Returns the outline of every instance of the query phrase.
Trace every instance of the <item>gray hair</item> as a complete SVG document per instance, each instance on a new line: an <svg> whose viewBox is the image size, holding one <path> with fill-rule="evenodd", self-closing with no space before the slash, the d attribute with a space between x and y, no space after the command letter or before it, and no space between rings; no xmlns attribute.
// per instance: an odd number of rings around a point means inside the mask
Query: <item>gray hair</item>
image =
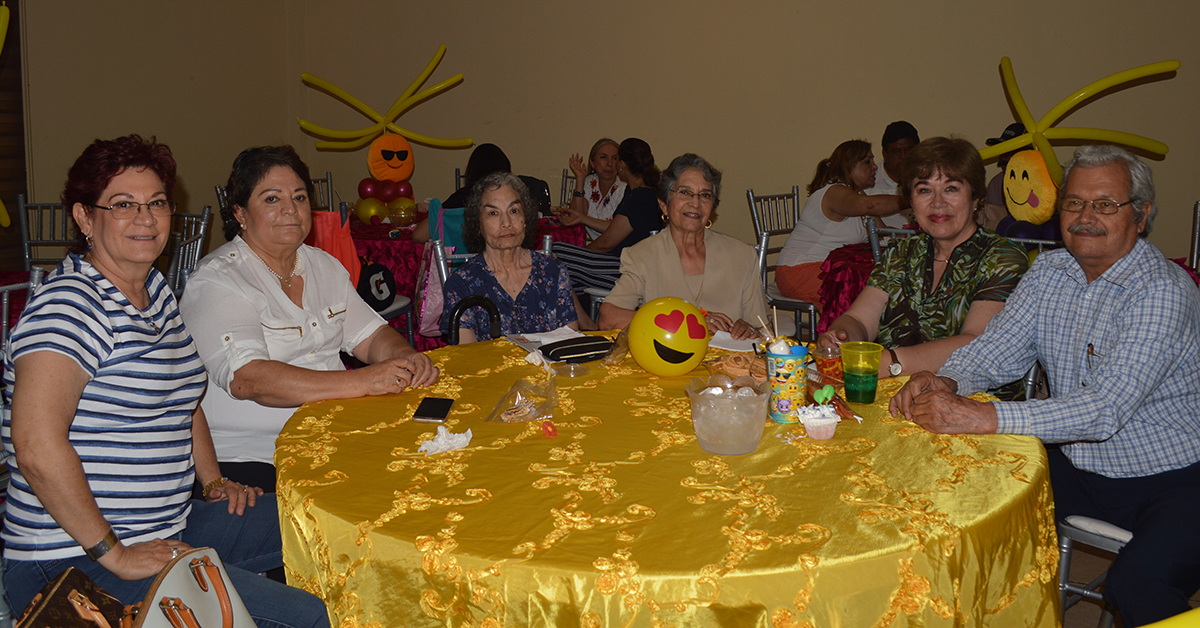
<svg viewBox="0 0 1200 628"><path fill-rule="evenodd" d="M1146 218L1145 229L1139 234L1142 238L1149 234L1158 210L1155 200L1155 189L1151 169L1128 150L1117 146L1107 145L1087 145L1077 148L1072 159L1065 168L1063 176L1064 188L1073 169L1077 167L1088 169L1102 167L1120 163L1125 165L1131 180L1129 194L1132 205L1134 222L1140 222ZM1142 208L1146 203L1150 204L1149 216L1145 216Z"/></svg>
<svg viewBox="0 0 1200 628"><path fill-rule="evenodd" d="M528 188L518 175L502 171L489 174L475 182L468 196L464 211L463 239L470 253L482 253L486 247L486 242L482 232L481 221L481 212L484 193L496 190L506 185L511 187L517 194L521 203L526 224L523 244L524 248L532 248L535 240L535 234L539 223L537 207L533 202Z"/></svg>
<svg viewBox="0 0 1200 628"><path fill-rule="evenodd" d="M658 192L659 199L667 204L669 194L678 182L684 172L690 169L698 169L706 182L713 186L713 210L719 205L722 176L722 172L714 167L705 158L693 153L685 153L672 160L662 174Z"/></svg>

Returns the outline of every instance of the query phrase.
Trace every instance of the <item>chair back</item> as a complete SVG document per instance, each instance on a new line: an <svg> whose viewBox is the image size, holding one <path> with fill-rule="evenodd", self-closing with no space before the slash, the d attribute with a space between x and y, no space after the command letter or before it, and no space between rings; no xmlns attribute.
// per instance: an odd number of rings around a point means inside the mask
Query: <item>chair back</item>
<svg viewBox="0 0 1200 628"><path fill-rule="evenodd" d="M310 207L312 210L335 211L336 206L334 199L335 191L332 182L332 177L331 172L327 171L324 178L313 179L314 193L315 198L310 199Z"/></svg>
<svg viewBox="0 0 1200 628"><path fill-rule="evenodd" d="M565 207L569 207L573 195L576 178L569 168L563 168L560 196L560 206Z"/></svg>
<svg viewBox="0 0 1200 628"><path fill-rule="evenodd" d="M451 271L451 265L463 262L470 259L477 254L471 253L446 253L442 240L436 239L430 242L438 274L439 280L443 289Z"/></svg>
<svg viewBox="0 0 1200 628"><path fill-rule="evenodd" d="M752 189L747 190L748 201L759 249L760 268L765 286L767 273L775 269L775 264L767 264L767 256L778 254L783 249L782 245L770 246L770 236L791 234L798 220L801 207L799 186L793 186L791 193L760 195L756 195Z"/></svg>
<svg viewBox="0 0 1200 628"><path fill-rule="evenodd" d="M454 177L454 191L461 189L463 181L463 176L461 172L460 168L455 168Z"/></svg>
<svg viewBox="0 0 1200 628"><path fill-rule="evenodd" d="M25 282L0 286L0 314L2 318L0 322L0 347L6 350L10 326L10 298L12 294L23 290L27 292L27 297L31 295L42 282L45 270L39 266L30 270L30 279Z"/></svg>
<svg viewBox="0 0 1200 628"><path fill-rule="evenodd" d="M886 228L879 228L875 219L868 219L866 223L868 235L874 261L878 262L881 255L882 247L880 239L880 235L899 237L908 237L916 234L917 230Z"/></svg>
<svg viewBox="0 0 1200 628"><path fill-rule="evenodd" d="M75 243L77 228L69 209L61 203L27 203L23 194L17 196L18 206L18 219L21 231L25 271L31 271L34 264L57 264L65 257L67 249Z"/></svg>
<svg viewBox="0 0 1200 628"><path fill-rule="evenodd" d="M1194 212L1190 247L1187 262L1189 267L1200 274L1200 201L1197 201L1194 206Z"/></svg>
<svg viewBox="0 0 1200 628"><path fill-rule="evenodd" d="M189 277L204 253L212 214L211 206L205 205L199 214L178 213L174 216L175 228L171 236L171 254L166 277L167 284L177 297L181 294Z"/></svg>
<svg viewBox="0 0 1200 628"><path fill-rule="evenodd" d="M228 207L228 201L225 188L220 185L215 185L214 187L217 199L218 210L222 212L226 211Z"/></svg>

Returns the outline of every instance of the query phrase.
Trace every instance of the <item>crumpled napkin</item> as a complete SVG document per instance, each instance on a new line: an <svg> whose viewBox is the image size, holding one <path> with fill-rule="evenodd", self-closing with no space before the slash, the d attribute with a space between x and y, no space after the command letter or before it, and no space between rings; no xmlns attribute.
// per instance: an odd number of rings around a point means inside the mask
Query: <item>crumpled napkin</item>
<svg viewBox="0 0 1200 628"><path fill-rule="evenodd" d="M439 425L437 429L437 434L434 439L425 441L419 446L418 453L424 452L426 456L433 454L443 453L463 448L470 443L472 436L471 430L467 429L465 433L458 434L449 432L447 428L443 425Z"/></svg>

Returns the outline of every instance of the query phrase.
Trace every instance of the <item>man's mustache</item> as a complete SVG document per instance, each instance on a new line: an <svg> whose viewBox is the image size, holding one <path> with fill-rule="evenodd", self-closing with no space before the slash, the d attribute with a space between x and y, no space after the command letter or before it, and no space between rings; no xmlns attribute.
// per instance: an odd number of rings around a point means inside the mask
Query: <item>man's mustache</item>
<svg viewBox="0 0 1200 628"><path fill-rule="evenodd" d="M1077 224L1069 227L1067 231L1072 234L1084 234L1100 236L1107 236L1107 231L1099 226L1093 225Z"/></svg>

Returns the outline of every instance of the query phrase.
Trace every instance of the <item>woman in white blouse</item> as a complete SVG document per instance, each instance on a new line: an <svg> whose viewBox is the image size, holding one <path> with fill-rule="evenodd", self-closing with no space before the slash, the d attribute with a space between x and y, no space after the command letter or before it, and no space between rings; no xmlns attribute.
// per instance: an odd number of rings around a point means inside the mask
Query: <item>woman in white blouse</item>
<svg viewBox="0 0 1200 628"><path fill-rule="evenodd" d="M609 138L600 138L590 150L586 171L582 158L577 153L571 156L568 163L575 177L575 184L569 208L560 215L560 220L567 225L583 223L590 238L595 239L607 229L615 211L623 198L627 185L617 177L618 163L618 142Z"/></svg>
<svg viewBox="0 0 1200 628"><path fill-rule="evenodd" d="M309 401L397 393L409 387L434 384L439 373L428 358L415 350L358 296L345 268L333 257L320 250L303 244L311 226L310 203L312 184L307 167L290 146L248 148L236 158L226 188L229 204L221 213L228 242L203 259L188 284L180 308L209 374L210 385L202 404L209 421L223 475L232 479L255 477L258 486L274 487L273 444L285 422L298 406ZM340 360L339 350L349 353L370 366L347 371Z"/></svg>

